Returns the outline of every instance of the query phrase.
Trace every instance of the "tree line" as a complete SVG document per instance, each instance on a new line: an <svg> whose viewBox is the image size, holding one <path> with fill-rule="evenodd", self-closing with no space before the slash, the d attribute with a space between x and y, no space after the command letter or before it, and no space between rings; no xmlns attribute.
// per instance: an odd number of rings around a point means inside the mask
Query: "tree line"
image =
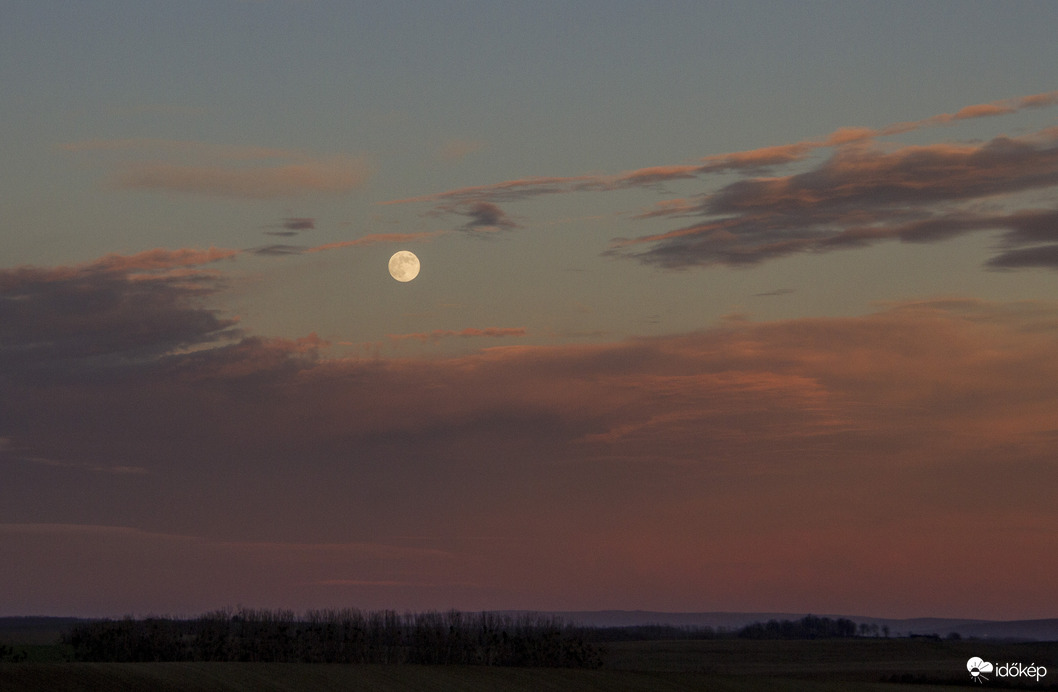
<svg viewBox="0 0 1058 692"><path fill-rule="evenodd" d="M485 612L469 614L456 611L401 614L388 610L367 613L356 609L314 610L297 617L292 611L230 609L212 612L193 619L151 618L90 621L76 625L63 637L78 661L122 662L188 661L437 664L561 667L599 667L603 663L600 651L583 637L580 631L553 618L524 614L517 617Z"/></svg>
<svg viewBox="0 0 1058 692"><path fill-rule="evenodd" d="M795 621L773 619L764 623L758 622L742 627L737 633L737 637L747 639L806 639L829 638L849 638L857 636L857 624L846 618L834 619L809 615Z"/></svg>
<svg viewBox="0 0 1058 692"><path fill-rule="evenodd" d="M878 636L879 630L877 626L858 625L847 618L834 619L809 615L797 620L773 620L749 624L737 629L717 629L707 626L677 626L657 624L615 627L597 627L584 630L584 635L592 642L607 642L649 640L710 639L804 639ZM888 637L888 627L884 627L885 635Z"/></svg>

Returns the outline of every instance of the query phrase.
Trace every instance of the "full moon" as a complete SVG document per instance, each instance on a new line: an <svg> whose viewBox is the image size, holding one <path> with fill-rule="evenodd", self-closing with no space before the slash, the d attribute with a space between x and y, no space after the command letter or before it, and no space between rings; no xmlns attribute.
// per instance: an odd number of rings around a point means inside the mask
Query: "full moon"
<svg viewBox="0 0 1058 692"><path fill-rule="evenodd" d="M418 258L413 252L403 250L397 252L391 256L388 265L389 272L394 279L401 282L409 282L416 278L420 270L420 263Z"/></svg>

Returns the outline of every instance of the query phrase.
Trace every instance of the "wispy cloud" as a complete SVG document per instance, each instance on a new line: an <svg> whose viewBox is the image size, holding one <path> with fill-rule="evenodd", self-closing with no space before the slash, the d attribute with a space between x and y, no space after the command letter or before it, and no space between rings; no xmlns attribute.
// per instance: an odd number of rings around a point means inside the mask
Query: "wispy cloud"
<svg viewBox="0 0 1058 692"><path fill-rule="evenodd" d="M123 139L119 140L91 140L64 144L59 147L67 152L107 154L118 157L107 164L114 170L107 183L114 189L140 190L247 199L263 199L292 197L310 194L344 194L361 187L371 175L371 167L363 157L346 155L314 156L298 150L261 147L220 145L202 142L152 139Z"/></svg>
<svg viewBox="0 0 1058 692"><path fill-rule="evenodd" d="M444 231L428 231L430 232L370 234L356 239L325 244L309 248L307 252L318 252L350 247L392 243L409 243L426 242L444 234Z"/></svg>
<svg viewBox="0 0 1058 692"><path fill-rule="evenodd" d="M381 205L390 205L425 202L440 202L455 203L475 200L497 202L519 200L540 195L570 192L574 190L573 185L578 182L589 182L595 180L595 176L581 176L579 177L536 177L506 181L487 185L466 187L432 194L380 202Z"/></svg>
<svg viewBox="0 0 1058 692"><path fill-rule="evenodd" d="M315 219L307 217L289 217L284 219L281 223L269 225L265 228L280 229L266 231L267 235L283 237L291 237L299 235L303 231L316 229Z"/></svg>
<svg viewBox="0 0 1058 692"><path fill-rule="evenodd" d="M527 335L527 330L521 327L511 328L488 327L486 328L467 328L459 331L447 330L435 330L428 332L387 335L390 340L396 342L411 340L435 343L445 338L456 337L468 338L475 337L489 337L493 338L508 337L519 337Z"/></svg>
<svg viewBox="0 0 1058 692"><path fill-rule="evenodd" d="M0 551L20 558L0 575L0 589L19 593L20 607L33 612L51 612L48 608L65 607L67 613L90 616L109 616L132 609L143 614L169 611L188 614L189 603L201 613L225 603L286 603L282 594L296 594L307 607L325 607L332 602L335 587L354 589L398 584L407 581L423 583L421 579L409 580L407 575L429 573L442 581L458 582L461 570L455 555L441 550L368 541L318 542L232 540L207 534L171 533L163 530L119 525L60 523L4 523L0 525ZM75 561L79 569L71 571L61 568L64 561ZM55 592L62 593L62 599L56 602Z"/></svg>
<svg viewBox="0 0 1058 692"><path fill-rule="evenodd" d="M1001 269L1014 269L1036 267L1058 269L1058 244L1047 245L1030 247L1003 252L990 259L987 264L990 268Z"/></svg>
<svg viewBox="0 0 1058 692"><path fill-rule="evenodd" d="M351 247L366 246L381 244L402 244L426 242L446 233L445 231L430 231L432 232L371 234L355 239L322 244L317 246L305 246L282 244L276 244L255 248L250 250L253 254L278 256L293 255L321 252Z"/></svg>
<svg viewBox="0 0 1058 692"><path fill-rule="evenodd" d="M451 208L451 212L471 219L462 226L462 230L477 233L514 229L520 227L502 209L493 203L482 201L462 203Z"/></svg>
<svg viewBox="0 0 1058 692"><path fill-rule="evenodd" d="M351 157L331 157L326 159L308 160L283 165L251 167L191 166L162 163L140 162L125 164L110 182L114 188L195 194L211 196L250 199L261 199L291 197L311 193L337 194L350 192L360 187L369 176L369 169L362 159Z"/></svg>
<svg viewBox="0 0 1058 692"><path fill-rule="evenodd" d="M0 438L0 460L18 462L59 469L68 469L75 471L120 475L141 475L149 473L144 467L132 465L105 465L75 461L67 461L43 457L36 454L31 448L12 446L8 438Z"/></svg>
<svg viewBox="0 0 1058 692"><path fill-rule="evenodd" d="M1047 107L1058 104L1058 91L1052 91L1021 97L1000 100L982 104L976 104L964 107L952 114L940 114L918 121L906 123L897 123L883 128L882 132L886 134L897 134L928 126L943 124L949 124L957 121L1011 114L1022 110Z"/></svg>
<svg viewBox="0 0 1058 692"><path fill-rule="evenodd" d="M248 251L254 254L266 256L277 256L298 255L303 254L308 250L307 246L284 244L272 244L270 245L253 248Z"/></svg>
<svg viewBox="0 0 1058 692"><path fill-rule="evenodd" d="M203 161L289 159L303 156L303 152L293 149L240 145L227 145L191 140L174 140L154 138L127 138L123 139L97 139L63 143L57 146L61 150L74 153L89 152L132 152L139 158L183 158Z"/></svg>
<svg viewBox="0 0 1058 692"><path fill-rule="evenodd" d="M442 160L454 162L459 161L471 154L481 150L485 145L481 140L453 139L445 142L438 150L437 154Z"/></svg>

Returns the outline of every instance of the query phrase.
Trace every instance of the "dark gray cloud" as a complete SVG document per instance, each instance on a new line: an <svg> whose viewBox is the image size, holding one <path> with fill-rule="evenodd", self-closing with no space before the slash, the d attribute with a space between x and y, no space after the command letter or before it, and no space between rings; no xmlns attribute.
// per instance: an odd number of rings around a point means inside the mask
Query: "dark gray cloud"
<svg viewBox="0 0 1058 692"><path fill-rule="evenodd" d="M1048 242L1058 242L1058 210L1043 210L1026 210L1015 213L1008 217L1006 226L1009 230L1004 236L1005 243L1010 246Z"/></svg>
<svg viewBox="0 0 1058 692"><path fill-rule="evenodd" d="M202 300L223 287L224 281L216 274L191 267L234 255L234 251L205 251L152 251L133 256L110 256L86 265L52 268L22 267L0 271L0 360L4 371L12 375L30 370L92 367L154 358L174 350L230 338L235 334L235 320L220 317L217 311L204 306Z"/></svg>
<svg viewBox="0 0 1058 692"><path fill-rule="evenodd" d="M289 217L285 219L284 218L283 227L289 230L299 231L315 229L315 219L302 217Z"/></svg>
<svg viewBox="0 0 1058 692"><path fill-rule="evenodd" d="M1058 185L1058 148L1053 135L1044 142L998 137L979 146L953 145L910 146L892 151L856 147L841 149L819 167L807 172L784 177L746 180L730 184L708 198L702 211L712 215L752 213L834 215L861 209L897 209L908 206L969 199Z"/></svg>
<svg viewBox="0 0 1058 692"><path fill-rule="evenodd" d="M1015 269L1039 267L1054 269L1058 269L1058 244L1052 244L1007 251L992 258L986 263L988 267L998 269Z"/></svg>
<svg viewBox="0 0 1058 692"><path fill-rule="evenodd" d="M287 238L298 235L304 231L312 231L316 226L316 220L305 217L288 217L280 223L275 223L266 227L270 229L279 229L276 231L265 231L266 235L283 237Z"/></svg>
<svg viewBox="0 0 1058 692"><path fill-rule="evenodd" d="M315 219L306 217L287 217L279 224L274 224L266 227L272 229L281 229L279 230L271 230L265 231L267 235L282 237L291 237L299 235L303 231L316 229Z"/></svg>
<svg viewBox="0 0 1058 692"><path fill-rule="evenodd" d="M307 246L283 244L274 244L255 248L248 251L253 254L267 256L280 256L304 254L309 249Z"/></svg>
<svg viewBox="0 0 1058 692"><path fill-rule="evenodd" d="M698 213L708 220L664 233L617 241L610 252L671 268L717 264L750 265L798 252L865 246L886 239L925 243L936 242L979 230L1004 230L1004 242L1010 246L1055 239L1056 209L1024 210L1006 214L982 213L968 204L1008 194L1058 186L1058 137L1055 132L1019 139L999 137L979 145L933 145L884 150L859 146L842 149L814 169L789 176L747 179L729 184L698 202ZM684 217L690 212L687 204L674 204L670 207Z"/></svg>
<svg viewBox="0 0 1058 692"><path fill-rule="evenodd" d="M519 224L515 223L498 205L485 201L472 201L457 205L452 208L452 212L471 219L462 226L462 230L473 232L489 232L519 228Z"/></svg>

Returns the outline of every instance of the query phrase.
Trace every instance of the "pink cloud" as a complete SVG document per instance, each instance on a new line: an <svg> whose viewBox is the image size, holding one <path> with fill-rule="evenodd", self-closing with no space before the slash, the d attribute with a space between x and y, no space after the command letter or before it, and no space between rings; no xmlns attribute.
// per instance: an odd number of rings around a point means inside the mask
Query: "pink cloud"
<svg viewBox="0 0 1058 692"><path fill-rule="evenodd" d="M670 165L668 166L658 166L643 168L621 174L617 176L613 183L617 186L635 186L648 185L669 180L694 178L700 173L701 165Z"/></svg>

